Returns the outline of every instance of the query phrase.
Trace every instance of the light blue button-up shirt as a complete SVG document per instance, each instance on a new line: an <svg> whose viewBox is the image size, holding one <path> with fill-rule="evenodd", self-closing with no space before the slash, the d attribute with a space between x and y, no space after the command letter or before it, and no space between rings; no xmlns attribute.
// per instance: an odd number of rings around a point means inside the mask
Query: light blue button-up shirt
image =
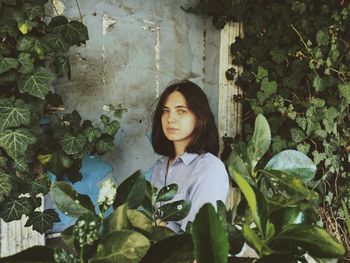
<svg viewBox="0 0 350 263"><path fill-rule="evenodd" d="M185 231L187 223L194 220L196 214L201 207L206 203L212 203L216 208L216 201L219 200L225 202L228 191L229 185L228 175L224 165L220 159L210 153L197 154L191 153L184 153L182 156L177 158L169 167L167 172L168 157L163 157L156 161L155 165L150 170L149 176L146 176L150 183L158 189L158 190L167 185L174 183L178 184L178 191L174 199L169 202L171 202L184 199L192 201L191 209L187 217L182 220L174 222L172 221L166 222L168 223L168 227L177 232Z"/></svg>

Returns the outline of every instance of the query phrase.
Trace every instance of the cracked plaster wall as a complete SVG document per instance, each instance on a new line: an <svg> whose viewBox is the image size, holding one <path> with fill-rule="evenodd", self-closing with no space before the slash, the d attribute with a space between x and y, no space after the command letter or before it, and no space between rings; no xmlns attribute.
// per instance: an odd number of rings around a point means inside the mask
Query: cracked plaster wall
<svg viewBox="0 0 350 263"><path fill-rule="evenodd" d="M187 13L180 9L180 6L187 7L195 4L194 0L181 0L177 1L169 0L105 0L101 1L91 0L78 1L83 19L84 24L89 28L89 39L85 45L72 49L71 54L72 77L71 82L61 78L55 88L57 93L63 96L67 112L77 109L83 117L98 122L104 104L113 104L122 103L127 110L121 121L121 128L116 137L116 149L102 157L113 166L114 172L113 176L119 183L138 169L147 170L154 162L158 158L154 153L147 135L150 129L150 120L152 104L160 93L172 79L189 78L204 88L209 98L215 117L217 113L218 92L219 34L212 26L210 21L196 15ZM54 3L58 6L57 11L62 13L70 19L80 19L79 10L75 1L55 0Z"/></svg>

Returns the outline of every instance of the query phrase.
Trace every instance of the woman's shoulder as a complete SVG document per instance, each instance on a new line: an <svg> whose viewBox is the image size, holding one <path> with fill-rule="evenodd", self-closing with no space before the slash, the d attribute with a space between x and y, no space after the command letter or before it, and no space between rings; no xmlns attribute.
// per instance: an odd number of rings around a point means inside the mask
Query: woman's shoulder
<svg viewBox="0 0 350 263"><path fill-rule="evenodd" d="M205 153L203 153L198 156L198 163L202 166L206 168L216 168L225 169L225 166L223 162L216 156L211 153L207 152Z"/></svg>

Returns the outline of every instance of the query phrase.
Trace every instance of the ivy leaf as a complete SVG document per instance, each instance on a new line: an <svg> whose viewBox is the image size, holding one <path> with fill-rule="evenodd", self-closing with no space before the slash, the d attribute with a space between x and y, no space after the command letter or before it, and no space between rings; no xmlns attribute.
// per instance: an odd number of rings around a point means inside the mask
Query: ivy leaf
<svg viewBox="0 0 350 263"><path fill-rule="evenodd" d="M29 167L28 165L29 161L25 158L17 158L16 160L12 162L12 168L23 173L29 173Z"/></svg>
<svg viewBox="0 0 350 263"><path fill-rule="evenodd" d="M34 58L31 58L31 55L28 53L23 52L21 53L20 53L18 58L19 66L18 72L25 74L32 72L34 67Z"/></svg>
<svg viewBox="0 0 350 263"><path fill-rule="evenodd" d="M25 103L21 100L3 99L1 100L0 101L0 131L2 131L8 128L18 127L19 126L24 125L28 125L30 121L30 107Z"/></svg>
<svg viewBox="0 0 350 263"><path fill-rule="evenodd" d="M102 133L100 128L96 127L95 128L91 127L89 127L84 130L84 134L87 138L89 143L90 143L101 137Z"/></svg>
<svg viewBox="0 0 350 263"><path fill-rule="evenodd" d="M22 215L28 214L32 212L32 205L29 198L23 197L15 199L10 199L6 202L2 204L0 210L0 214L2 215L2 219L6 222L8 222L21 219Z"/></svg>
<svg viewBox="0 0 350 263"><path fill-rule="evenodd" d="M2 170L0 170L0 204L3 202L5 197L9 196L10 193L12 189L12 182L10 176Z"/></svg>
<svg viewBox="0 0 350 263"><path fill-rule="evenodd" d="M18 60L14 58L9 57L1 58L0 56L0 74L1 74L11 69L17 69L18 65Z"/></svg>
<svg viewBox="0 0 350 263"><path fill-rule="evenodd" d="M71 72L70 61L68 56L57 56L54 61L54 64L56 68L56 71L59 77L62 77L67 76L69 80L70 78L71 80Z"/></svg>
<svg viewBox="0 0 350 263"><path fill-rule="evenodd" d="M63 16L58 16L53 18L49 24L49 27L53 29L54 32L60 32L65 40L70 44L73 45L82 43L86 43L84 42L89 39L88 35L88 31L85 25L78 21L72 21L68 22L68 20Z"/></svg>
<svg viewBox="0 0 350 263"><path fill-rule="evenodd" d="M51 75L47 69L41 67L40 69L33 74L23 75L21 77L18 84L18 89L19 87L20 92L25 92L29 93L29 94L42 99L45 99L45 96L49 93L50 89L50 82L52 78Z"/></svg>
<svg viewBox="0 0 350 263"><path fill-rule="evenodd" d="M82 151L83 151L85 145L87 141L86 137L82 134L79 134L76 136L70 134L66 134L59 140L59 144L62 148L65 153L70 155L72 154L76 154Z"/></svg>
<svg viewBox="0 0 350 263"><path fill-rule="evenodd" d="M29 3L25 3L23 7L26 14L29 18L30 19L32 20L37 17L41 17L45 14L44 7L40 5L32 5Z"/></svg>
<svg viewBox="0 0 350 263"><path fill-rule="evenodd" d="M16 159L24 154L28 146L35 143L36 142L36 138L28 129L22 128L18 128L20 129L12 130L8 129L1 132L0 135L0 145L6 152L10 157L16 160Z"/></svg>
<svg viewBox="0 0 350 263"><path fill-rule="evenodd" d="M96 149L99 154L102 154L112 149L113 149L114 145L114 141L113 143L114 138L113 137L110 137L99 140L96 144Z"/></svg>
<svg viewBox="0 0 350 263"><path fill-rule="evenodd" d="M30 181L26 184L28 184L28 189L31 196L35 196L40 193L47 194L50 188L51 182L47 176L45 176L45 177L39 180L34 181Z"/></svg>
<svg viewBox="0 0 350 263"><path fill-rule="evenodd" d="M297 128L292 128L290 132L291 132L291 137L294 142L299 143L305 140L306 139L306 135L301 130Z"/></svg>
<svg viewBox="0 0 350 263"><path fill-rule="evenodd" d="M33 229L37 231L41 234L44 234L47 230L52 229L53 225L53 223L58 222L60 222L60 219L58 215L55 211L54 209L48 209L42 212L36 211L35 211L29 215L29 217L25 225L26 227L33 226Z"/></svg>
<svg viewBox="0 0 350 263"><path fill-rule="evenodd" d="M284 60L285 62L286 57L284 53L281 49L277 48L273 48L270 52L271 55L273 60L278 64L281 64Z"/></svg>
<svg viewBox="0 0 350 263"><path fill-rule="evenodd" d="M268 71L262 67L260 65L258 68L257 80L263 80L263 79L268 77Z"/></svg>
<svg viewBox="0 0 350 263"><path fill-rule="evenodd" d="M311 145L310 147L310 144L304 143L300 144L297 145L297 150L301 152L306 155L309 153Z"/></svg>
<svg viewBox="0 0 350 263"><path fill-rule="evenodd" d="M51 50L51 48L47 42L45 41L45 37L35 37L27 35L24 35L17 43L17 49L20 51L24 52L28 52L36 55L41 59L45 59L45 55Z"/></svg>
<svg viewBox="0 0 350 263"><path fill-rule="evenodd" d="M47 42L51 47L54 50L66 52L69 50L70 46L62 37L60 33L49 33L46 37L45 39Z"/></svg>
<svg viewBox="0 0 350 263"><path fill-rule="evenodd" d="M350 84L348 83L342 84L344 83L338 85L338 87L339 91L342 96L343 97L344 97L347 103L350 104Z"/></svg>
<svg viewBox="0 0 350 263"><path fill-rule="evenodd" d="M316 38L318 46L324 46L328 45L330 37L329 38L329 33L325 31L321 30L319 30L316 35Z"/></svg>
<svg viewBox="0 0 350 263"><path fill-rule="evenodd" d="M118 131L120 127L120 125L119 121L115 120L114 120L111 122L106 124L105 127L107 133L112 136L116 136L115 135Z"/></svg>

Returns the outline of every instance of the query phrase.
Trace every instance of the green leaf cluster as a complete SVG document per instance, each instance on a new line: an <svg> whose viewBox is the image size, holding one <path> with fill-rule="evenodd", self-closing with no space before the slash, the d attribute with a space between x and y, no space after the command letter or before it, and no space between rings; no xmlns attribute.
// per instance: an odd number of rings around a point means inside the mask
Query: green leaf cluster
<svg viewBox="0 0 350 263"><path fill-rule="evenodd" d="M74 182L81 179L80 169L83 156L87 154L102 154L114 148L114 138L120 126L118 119L124 110L119 106L112 109L108 114L118 112L117 117L100 124L94 125L89 121L82 121L77 111L70 114L63 114L57 113L64 108L61 96L52 93L57 77L71 78L71 72L69 58L69 49L74 45L78 46L85 43L88 38L88 32L86 27L81 21L69 21L63 16L49 18L45 12L45 0L31 0L27 1L0 1L0 35L1 39L0 48L0 217L7 222L19 219L24 215L28 216L26 226L31 226L39 232L43 233L59 220L57 214L51 210L39 211L40 203L37 198L38 194L46 194L50 188L50 181L47 175L47 171L55 173L58 179L67 179Z"/></svg>

